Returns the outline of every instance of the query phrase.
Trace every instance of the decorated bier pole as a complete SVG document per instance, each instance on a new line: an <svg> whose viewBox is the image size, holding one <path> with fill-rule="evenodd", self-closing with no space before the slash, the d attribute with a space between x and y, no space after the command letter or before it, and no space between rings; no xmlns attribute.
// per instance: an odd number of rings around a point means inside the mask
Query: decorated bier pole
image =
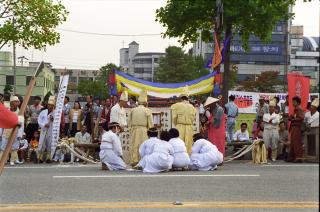
<svg viewBox="0 0 320 212"><path fill-rule="evenodd" d="M37 77L44 67L44 62L42 61L38 66L34 75L31 79L28 87L25 94L23 103L22 104L18 114L19 116L23 116L31 95L36 81L36 77ZM18 124L13 130L10 135L9 138L5 151L3 153L2 157L0 161L0 176L2 173L4 168L5 162L6 162L13 144L15 138L17 133L20 126Z"/></svg>

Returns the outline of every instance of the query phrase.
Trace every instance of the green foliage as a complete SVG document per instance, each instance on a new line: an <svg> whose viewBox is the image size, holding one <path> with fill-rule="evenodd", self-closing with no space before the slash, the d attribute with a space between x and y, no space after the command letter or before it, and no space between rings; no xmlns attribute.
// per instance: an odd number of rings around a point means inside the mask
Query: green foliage
<svg viewBox="0 0 320 212"><path fill-rule="evenodd" d="M241 84L241 86L240 90L250 92L261 92L274 93L278 91L277 88L277 86L281 85L281 81L278 79L279 73L278 71L265 71L267 72L262 72L254 81L254 79L243 81Z"/></svg>
<svg viewBox="0 0 320 212"><path fill-rule="evenodd" d="M117 66L113 63L109 63L101 67L97 73L98 76L95 81L81 81L78 85L78 92L82 95L86 96L87 95L92 95L96 97L104 98L108 98L109 92L108 94L109 89L107 85L109 77L109 75L112 71L113 68L118 70L122 70L122 68Z"/></svg>
<svg viewBox="0 0 320 212"><path fill-rule="evenodd" d="M109 75L112 71L114 69L121 71L123 70L121 69L123 68L119 67L113 63L109 63L103 66L99 69L99 80L101 80L105 82L108 82L109 76Z"/></svg>
<svg viewBox="0 0 320 212"><path fill-rule="evenodd" d="M166 49L166 56L160 59L159 63L159 67L155 74L155 79L157 82L168 83L174 83L190 81L205 75L209 74L209 71L204 68L205 63L202 57L194 57L190 55L185 53L181 47L171 46Z"/></svg>
<svg viewBox="0 0 320 212"><path fill-rule="evenodd" d="M91 95L96 97L105 98L108 96L108 89L104 82L98 80L94 81L92 81L82 80L78 85L78 92L82 95L84 96Z"/></svg>
<svg viewBox="0 0 320 212"><path fill-rule="evenodd" d="M7 84L6 86L5 84L4 91L3 89L4 94L9 94L13 92L13 87L12 86Z"/></svg>
<svg viewBox="0 0 320 212"><path fill-rule="evenodd" d="M277 22L281 20L287 20L294 15L288 11L289 6L294 4L296 0L279 0L275 1L257 0L222 0L223 6L223 29L231 28L234 33L239 33L242 39L245 49L248 44L249 35L255 35L264 41L268 41L271 37L271 33ZM199 30L203 30L201 34L204 41L209 41L211 32L215 26L216 8L215 1L209 0L168 0L167 5L156 10L156 21L160 22L163 26L167 28L164 37L178 37L183 46L189 42L195 42L199 35Z"/></svg>
<svg viewBox="0 0 320 212"><path fill-rule="evenodd" d="M15 43L27 48L32 47L36 49L40 49L46 47L46 45L53 45L59 42L60 37L59 33L54 30L60 24L66 20L68 13L60 1L44 0L0 0L0 49L6 44L11 43Z"/></svg>

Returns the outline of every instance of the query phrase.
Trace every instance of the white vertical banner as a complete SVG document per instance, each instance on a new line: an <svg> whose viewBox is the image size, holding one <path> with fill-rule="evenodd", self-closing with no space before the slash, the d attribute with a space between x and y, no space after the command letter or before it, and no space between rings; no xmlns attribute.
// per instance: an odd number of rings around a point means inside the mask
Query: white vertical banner
<svg viewBox="0 0 320 212"><path fill-rule="evenodd" d="M52 134L51 153L51 158L52 158L55 152L57 144L59 137L61 121L61 117L64 104L64 100L66 93L68 84L69 76L70 75L64 75L60 76L60 81L57 99L54 113L54 117L52 129Z"/></svg>

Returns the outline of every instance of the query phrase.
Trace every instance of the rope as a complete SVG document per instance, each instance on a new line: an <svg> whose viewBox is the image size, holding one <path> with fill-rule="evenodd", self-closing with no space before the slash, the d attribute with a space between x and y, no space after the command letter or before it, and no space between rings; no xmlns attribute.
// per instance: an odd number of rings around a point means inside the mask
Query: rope
<svg viewBox="0 0 320 212"><path fill-rule="evenodd" d="M87 158L81 155L75 151L64 141L63 141L59 144L62 146L64 146L77 157L81 159L90 163L97 164L99 164L99 162L94 161Z"/></svg>
<svg viewBox="0 0 320 212"><path fill-rule="evenodd" d="M249 145L244 145L242 148L230 156L225 157L225 159L228 159L233 157L237 155L245 149L247 149L245 148Z"/></svg>
<svg viewBox="0 0 320 212"><path fill-rule="evenodd" d="M223 161L225 162L229 162L241 157L246 154L250 151L251 151L254 145L254 144L249 145L251 146L246 146L246 149L240 154L232 158L227 159L229 160Z"/></svg>

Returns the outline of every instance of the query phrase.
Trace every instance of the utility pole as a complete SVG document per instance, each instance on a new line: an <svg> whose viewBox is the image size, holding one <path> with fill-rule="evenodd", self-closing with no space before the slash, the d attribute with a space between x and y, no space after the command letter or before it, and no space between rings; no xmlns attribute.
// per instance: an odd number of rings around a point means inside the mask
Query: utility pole
<svg viewBox="0 0 320 212"><path fill-rule="evenodd" d="M17 92L16 87L16 48L15 41L13 41L13 72L14 78L13 76L14 80L14 88L13 92L14 90L14 95L16 95L16 90Z"/></svg>
<svg viewBox="0 0 320 212"><path fill-rule="evenodd" d="M18 56L19 63L20 61L21 66L23 66L24 60L30 60L24 56L20 56L19 58Z"/></svg>
<svg viewBox="0 0 320 212"><path fill-rule="evenodd" d="M288 49L289 43L289 35L288 24L289 20L286 20L284 25L285 25L284 29L285 33L285 53L284 57L285 55L284 66L284 74L283 85L283 89L284 93L286 91L287 81L286 82L288 72L289 58L288 58L290 54L289 53L289 47Z"/></svg>

